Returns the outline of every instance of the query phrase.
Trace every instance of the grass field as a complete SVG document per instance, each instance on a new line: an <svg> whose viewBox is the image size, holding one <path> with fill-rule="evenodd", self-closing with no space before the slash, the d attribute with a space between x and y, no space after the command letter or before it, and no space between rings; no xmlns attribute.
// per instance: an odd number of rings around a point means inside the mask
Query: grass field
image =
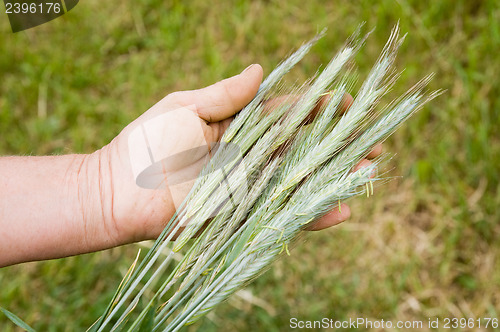
<svg viewBox="0 0 500 332"><path fill-rule="evenodd" d="M367 21L366 29L377 27L358 57L360 80L365 77L397 21L408 35L396 63L399 69L406 68L392 94L401 94L429 71L437 74L430 87L448 91L417 114L385 144L385 151L392 153L390 176L400 176L377 190L372 198L360 197L351 201L353 218L336 228L308 235L291 253L245 290L254 296L252 301L235 296L189 330L214 331L288 331L291 316L303 320L365 318L390 321L422 320L425 328L428 319L500 317L500 55L500 6L497 1L444 0L440 1L298 1L110 1L84 0L68 14L42 26L12 35L5 12L0 14L0 155L34 155L92 152L110 141L122 128L165 95L172 91L199 88L239 72L251 63L261 63L267 74L279 61L325 26L329 33L288 77L291 82L312 76L321 64L325 65L360 22ZM53 261L24 264L0 269L0 306L10 309L39 331L83 331L98 317L136 254L137 244L107 251ZM9 321L0 314L0 331L16 331Z"/></svg>

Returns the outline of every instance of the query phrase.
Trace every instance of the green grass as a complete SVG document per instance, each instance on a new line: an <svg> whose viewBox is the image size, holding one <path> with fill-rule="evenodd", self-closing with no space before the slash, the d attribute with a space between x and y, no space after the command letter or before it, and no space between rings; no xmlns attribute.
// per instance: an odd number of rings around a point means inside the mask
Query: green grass
<svg viewBox="0 0 500 332"><path fill-rule="evenodd" d="M384 150L396 154L390 163L391 175L403 176L376 190L374 197L351 200L353 216L346 224L310 236L247 289L259 298L257 306L235 297L190 329L203 331L244 330L287 331L291 317L307 320L326 318L342 319L360 317L389 320L426 320L436 317L500 317L500 267L500 178L500 125L500 57L500 5L495 1L384 1L369 3L310 1L266 1L210 2L195 0L188 5L178 1L133 1L107 2L92 0L81 2L69 14L37 28L12 35L5 13L0 25L0 155L36 155L94 151L110 141L126 125L166 94L178 90L199 88L239 72L250 63L260 62L267 73L284 57L323 27L328 27L328 34L289 76L290 83L313 75L320 64L325 64L361 21L376 29L357 58L362 81L397 20L409 34L397 60L398 69L407 68L393 90L399 95L431 70L437 73L430 87L449 90L417 114L388 141ZM45 262L24 264L0 270L0 305L11 310L39 331L79 331L89 326L104 308L137 251L136 244L104 252ZM0 314L0 329L7 332L16 329Z"/></svg>

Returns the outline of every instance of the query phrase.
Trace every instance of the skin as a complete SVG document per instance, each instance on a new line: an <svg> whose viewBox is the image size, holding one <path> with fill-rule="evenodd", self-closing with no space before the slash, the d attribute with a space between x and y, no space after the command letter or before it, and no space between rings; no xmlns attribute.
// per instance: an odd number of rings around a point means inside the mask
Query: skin
<svg viewBox="0 0 500 332"><path fill-rule="evenodd" d="M91 252L157 237L175 212L172 189L145 189L136 185L131 167L127 140L131 131L142 123L166 111L188 106L197 116L205 139L208 143L218 141L236 113L254 97L262 80L263 72L260 65L251 65L240 74L199 90L176 92L168 95L125 128L112 142L92 154L36 157L0 157L0 239L0 267L30 261L56 258ZM315 223L309 230L319 230L339 224L350 217L351 212L347 204L342 204L340 212L337 207ZM201 157L182 165L179 171L197 174L203 165ZM356 168L369 165L371 159L380 154L382 148L379 144ZM343 106L347 110L352 101L352 96L346 95ZM186 196L189 186L176 191L175 196ZM270 112L279 100L268 101L267 107ZM313 116L320 104L328 101L326 95L311 112ZM157 143L167 148L173 143L166 140Z"/></svg>

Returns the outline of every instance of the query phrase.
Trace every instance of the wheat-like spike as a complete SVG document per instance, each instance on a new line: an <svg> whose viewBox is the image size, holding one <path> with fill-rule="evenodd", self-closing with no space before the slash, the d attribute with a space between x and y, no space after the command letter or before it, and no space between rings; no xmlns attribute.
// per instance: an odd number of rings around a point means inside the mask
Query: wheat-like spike
<svg viewBox="0 0 500 332"><path fill-rule="evenodd" d="M228 143L233 139L243 126L249 120L255 119L255 114L253 114L256 106L263 101L264 98L270 91L282 78L287 72L297 64L321 38L326 34L326 28L311 40L302 46L288 58L276 67L262 83L254 99L245 107L240 111L224 134L222 140L224 142ZM243 136L247 136L245 132ZM248 125L250 128L252 125Z"/></svg>
<svg viewBox="0 0 500 332"><path fill-rule="evenodd" d="M287 164L283 178L279 179L280 184L279 188L271 198L274 199L288 189L295 187L299 182L316 168L320 166L345 144L347 139L357 130L359 124L374 105L387 90L388 86L380 86L390 70L402 40L396 40L400 29L396 26L378 61L376 63L367 79L362 86L358 95L351 106L348 112L343 115L340 120L332 130L322 141L307 149L298 150L297 154L290 164ZM327 107L337 107L338 97L330 101L335 104ZM322 121L315 124L315 126L324 127ZM307 147L307 141L301 144L301 146Z"/></svg>
<svg viewBox="0 0 500 332"><path fill-rule="evenodd" d="M422 90L433 76L429 75L414 86L406 96L384 116L336 156L332 162L325 169L323 174L318 173L314 176L318 179L327 174L333 179L344 171L351 168L368 153L374 145L384 140L398 128L404 120L405 120L424 105L427 102L439 95L439 91L432 93L426 97L422 94Z"/></svg>

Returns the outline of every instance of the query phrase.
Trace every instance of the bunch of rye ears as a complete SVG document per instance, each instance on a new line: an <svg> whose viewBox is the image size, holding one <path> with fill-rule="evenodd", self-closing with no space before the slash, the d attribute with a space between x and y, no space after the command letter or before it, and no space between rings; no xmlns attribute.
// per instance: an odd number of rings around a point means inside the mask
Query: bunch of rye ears
<svg viewBox="0 0 500 332"><path fill-rule="evenodd" d="M289 246L306 227L346 199L359 194L373 195L373 183L388 180L375 172L383 158L378 158L370 165L352 172L353 167L365 157L377 143L384 141L409 117L441 92L423 93L432 75L427 76L412 87L409 91L380 110L375 110L381 99L390 89L398 77L393 68L396 53L404 38L399 38L399 27L396 26L376 63L356 94L348 112L342 112L343 98L353 85L350 63L368 36L359 38L359 28L320 74L309 82L293 89L292 94L301 98L282 97L271 113L266 111L265 102L270 96L286 95L279 86L282 78L310 49L325 33L320 34L300 48L281 64L265 79L253 100L239 112L224 134L216 151L197 179L192 189L163 232L139 264L136 259L104 313L89 331L176 331L200 318L232 294L255 278L283 253L289 254ZM327 92L331 95L311 121L309 112ZM183 256L176 264L166 269L182 248ZM174 242L170 241L182 225L186 227Z"/></svg>
<svg viewBox="0 0 500 332"><path fill-rule="evenodd" d="M348 198L360 194L373 195L373 182L385 182L387 178L376 174L376 170L383 158L378 158L370 165L352 172L353 168L379 143L383 141L424 104L441 92L423 93L432 75L426 77L414 85L409 91L380 110L374 109L399 76L393 69L396 53L404 38L399 38L399 26L396 26L376 63L356 94L348 112L342 112L343 98L353 85L352 72L350 64L368 36L360 38L359 28L320 74L313 79L291 91L294 98L281 97L271 113L266 110L265 101L272 96L287 96L280 87L281 78L305 56L310 49L325 33L320 34L305 44L283 62L265 79L253 100L239 112L224 134L214 154L197 179L191 191L144 258L135 260L102 316L90 327L88 331L176 331L200 318L232 294L255 278L283 253L289 254L290 245L306 227ZM324 94L331 94L312 120L310 113ZM182 225L186 227L175 241L170 241ZM181 250L183 254L174 266L169 266L174 257L178 257Z"/></svg>

